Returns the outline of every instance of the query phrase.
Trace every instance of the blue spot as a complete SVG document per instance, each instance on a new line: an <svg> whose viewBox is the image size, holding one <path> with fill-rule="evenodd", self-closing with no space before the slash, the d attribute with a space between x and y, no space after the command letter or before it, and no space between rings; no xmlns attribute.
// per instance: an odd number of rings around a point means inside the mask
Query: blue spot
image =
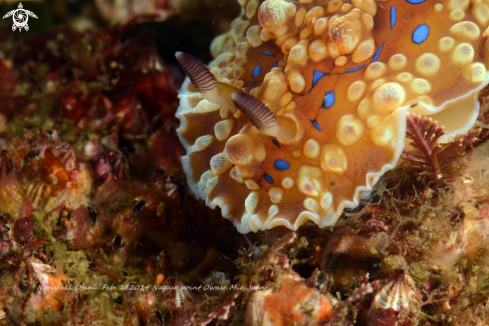
<svg viewBox="0 0 489 326"><path fill-rule="evenodd" d="M280 146L279 142L275 139L272 139L272 141L277 147L281 147Z"/></svg>
<svg viewBox="0 0 489 326"><path fill-rule="evenodd" d="M323 103L323 107L327 109L331 108L335 103L335 95L334 91L330 91L325 94L325 95Z"/></svg>
<svg viewBox="0 0 489 326"><path fill-rule="evenodd" d="M391 29L393 29L397 19L396 6L392 6L391 9L390 13Z"/></svg>
<svg viewBox="0 0 489 326"><path fill-rule="evenodd" d="M425 41L427 38L429 34L429 29L428 25L424 24L420 24L413 33L412 35L412 39L414 43L419 44Z"/></svg>
<svg viewBox="0 0 489 326"><path fill-rule="evenodd" d="M348 73L355 72L365 67L367 65L362 65L360 66L348 69L342 73L344 74Z"/></svg>
<svg viewBox="0 0 489 326"><path fill-rule="evenodd" d="M313 124L314 128L315 128L320 131L322 131L321 127L319 125L316 120L309 119L312 124Z"/></svg>
<svg viewBox="0 0 489 326"><path fill-rule="evenodd" d="M287 170L290 168L290 163L287 162L283 160L275 160L275 161L274 165L276 169L280 171Z"/></svg>
<svg viewBox="0 0 489 326"><path fill-rule="evenodd" d="M260 25L259 21L256 25L256 26L260 26Z"/></svg>
<svg viewBox="0 0 489 326"><path fill-rule="evenodd" d="M379 57L385 43L385 40L381 45L380 47L375 54L373 58L372 62L375 62Z"/></svg>
<svg viewBox="0 0 489 326"><path fill-rule="evenodd" d="M425 0L406 0L408 3L413 4L417 4L427 1Z"/></svg>
<svg viewBox="0 0 489 326"><path fill-rule="evenodd" d="M273 184L273 178L269 175L265 173L264 176L265 179L268 183Z"/></svg>
<svg viewBox="0 0 489 326"><path fill-rule="evenodd" d="M270 56L275 57L275 56L272 52L268 51L262 51L261 53L267 56Z"/></svg>
<svg viewBox="0 0 489 326"><path fill-rule="evenodd" d="M257 83L257 81L253 81L247 88L251 88L253 85Z"/></svg>
<svg viewBox="0 0 489 326"><path fill-rule="evenodd" d="M278 65L280 61L279 59L271 68L272 69L276 67L278 67Z"/></svg>
<svg viewBox="0 0 489 326"><path fill-rule="evenodd" d="M255 78L261 73L261 66L258 66L254 68L252 73L252 77Z"/></svg>
<svg viewBox="0 0 489 326"><path fill-rule="evenodd" d="M328 75L328 73L318 72L320 71L314 70L313 73L313 78L312 87L314 87L320 79L326 75Z"/></svg>

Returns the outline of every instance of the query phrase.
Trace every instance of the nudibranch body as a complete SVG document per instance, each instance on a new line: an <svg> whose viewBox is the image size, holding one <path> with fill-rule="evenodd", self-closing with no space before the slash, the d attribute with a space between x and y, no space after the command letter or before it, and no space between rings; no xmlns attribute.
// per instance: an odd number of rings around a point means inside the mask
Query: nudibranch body
<svg viewBox="0 0 489 326"><path fill-rule="evenodd" d="M404 146L407 111L431 116L447 129L445 141L458 134L467 132L474 124L479 111L477 92L489 82L486 36L489 23L489 0L452 0L446 1L422 0L392 0L375 2L371 0L296 1L266 0L260 4L257 0L238 0L243 9L241 15L233 21L231 31L216 38L210 49L216 58L210 65L210 70L218 81L250 94L265 104L292 137L281 139L260 131L235 107L218 105L207 100L187 81L182 87L177 115L181 122L178 134L188 153L182 161L191 189L211 207L219 206L224 217L231 219L240 232L259 231L282 225L294 230L309 219L322 227L333 225L346 207L357 207L361 192L371 189L382 174L396 165Z"/></svg>

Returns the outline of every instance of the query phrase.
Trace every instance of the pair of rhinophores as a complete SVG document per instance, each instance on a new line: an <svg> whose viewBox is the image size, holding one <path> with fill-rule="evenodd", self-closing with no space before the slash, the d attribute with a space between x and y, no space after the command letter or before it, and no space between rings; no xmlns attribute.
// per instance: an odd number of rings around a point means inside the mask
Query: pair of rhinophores
<svg viewBox="0 0 489 326"><path fill-rule="evenodd" d="M177 52L176 57L180 65L190 79L195 88L209 101L231 110L233 113L237 113L238 109L242 111L251 124L264 134L286 140L292 139L293 135L285 128L280 126L274 114L264 104L254 97L236 88L220 82L217 79L207 68L204 64L191 55L183 52Z"/></svg>
<svg viewBox="0 0 489 326"><path fill-rule="evenodd" d="M478 92L489 83L487 48L489 17L489 0L446 0L393 0L383 1L363 0L301 1L267 0L259 4L257 0L239 1L243 9L239 17L233 21L229 32L216 38L211 47L216 58L208 68L191 56L180 52L175 55L197 90L183 83L177 115L181 122L178 134L188 153L181 160L192 190L211 207L220 206L223 216L232 220L240 232L258 231L282 225L294 230L309 219L321 227L333 225L346 207L357 207L361 192L371 189L383 173L396 166L405 144L406 114L410 112L431 117L445 127L444 143L474 127L479 111Z"/></svg>

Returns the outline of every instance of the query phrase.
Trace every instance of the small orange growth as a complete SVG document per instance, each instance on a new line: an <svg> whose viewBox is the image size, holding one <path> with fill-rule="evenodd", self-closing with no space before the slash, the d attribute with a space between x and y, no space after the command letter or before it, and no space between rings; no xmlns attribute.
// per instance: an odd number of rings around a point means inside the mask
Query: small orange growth
<svg viewBox="0 0 489 326"><path fill-rule="evenodd" d="M157 285L161 284L164 280L165 278L163 274L159 273L156 277L156 279L155 284Z"/></svg>
<svg viewBox="0 0 489 326"><path fill-rule="evenodd" d="M323 322L328 321L331 317L332 312L331 309L330 303L326 300L320 300L320 304L322 308L319 310L316 316L316 321L319 322Z"/></svg>
<svg viewBox="0 0 489 326"><path fill-rule="evenodd" d="M49 289L45 291L44 301L43 299L39 305L39 309L43 311L48 304L52 310L58 311L62 310L65 303L69 300L69 296L67 292L64 288L63 281L69 280L68 276L64 274L63 269L63 261L57 263L57 269L56 274L47 276L47 284L44 285Z"/></svg>
<svg viewBox="0 0 489 326"><path fill-rule="evenodd" d="M303 282L290 279L285 279L279 292L267 296L265 300L265 312L272 324L277 326L295 324L300 325L307 324L310 316L316 316L316 321L327 321L331 316L331 307L328 301L322 298L321 294L317 290L313 288L306 287Z"/></svg>

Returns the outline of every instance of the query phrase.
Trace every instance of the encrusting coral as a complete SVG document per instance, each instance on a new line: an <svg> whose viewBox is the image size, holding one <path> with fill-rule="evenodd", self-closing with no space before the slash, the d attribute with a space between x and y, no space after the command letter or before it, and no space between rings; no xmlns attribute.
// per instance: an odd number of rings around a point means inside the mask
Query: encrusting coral
<svg viewBox="0 0 489 326"><path fill-rule="evenodd" d="M181 160L191 188L211 207L219 206L224 217L230 219L241 233L268 229L282 225L295 230L309 219L321 227L334 225L344 209L357 207L362 192L370 190L384 173L397 165L405 144L407 112L430 117L444 127L444 134L433 141L447 143L472 128L479 113L478 93L489 81L486 41L489 18L488 3L481 1L473 4L450 0L435 4L428 1L396 1L379 4L373 1L314 1L294 2L282 0L241 1L242 13L233 22L229 32L216 38L210 48L215 60L210 63L210 73L196 67L196 63L180 54L176 55L195 85L184 83L180 93L180 106L176 116L180 119L179 136L188 153Z"/></svg>

